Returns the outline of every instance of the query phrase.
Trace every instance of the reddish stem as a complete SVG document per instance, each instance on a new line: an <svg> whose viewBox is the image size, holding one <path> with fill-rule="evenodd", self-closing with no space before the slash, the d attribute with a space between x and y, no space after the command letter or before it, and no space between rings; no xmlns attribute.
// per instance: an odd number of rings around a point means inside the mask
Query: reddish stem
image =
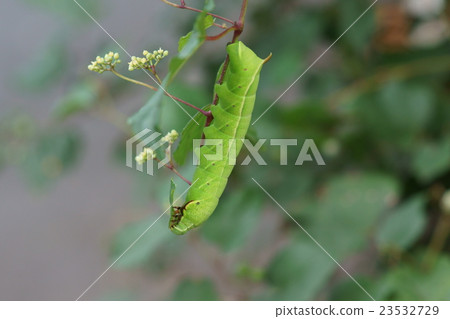
<svg viewBox="0 0 450 319"><path fill-rule="evenodd" d="M189 185L192 185L192 183L180 174L173 166L174 165L166 165L166 167L170 169L173 172L185 182Z"/></svg>
<svg viewBox="0 0 450 319"><path fill-rule="evenodd" d="M180 9L184 9L200 13L205 11L191 7L185 5L185 1L180 1L180 5L178 5L167 0L161 0L165 3L169 5ZM224 17L217 15L212 13L206 12L206 14L216 18L222 20L231 24L233 24L233 21Z"/></svg>
<svg viewBox="0 0 450 319"><path fill-rule="evenodd" d="M214 25L215 26L222 29L228 29L228 28L225 24L221 25L217 23L213 23Z"/></svg>
<svg viewBox="0 0 450 319"><path fill-rule="evenodd" d="M208 117L209 116L209 112L205 111L200 108L197 107L192 104L181 99L170 94L170 93L166 93L164 94L171 98L184 104L196 110L204 115Z"/></svg>
<svg viewBox="0 0 450 319"><path fill-rule="evenodd" d="M239 21L233 23L234 32L232 42L230 43L234 43L236 42L243 31L245 23L245 16L247 11L248 1L249 0L243 0L240 14ZM217 83L222 84L229 65L229 55L227 54L222 70L221 74ZM215 94L212 104L217 105L219 98L217 94Z"/></svg>
<svg viewBox="0 0 450 319"><path fill-rule="evenodd" d="M154 91L158 91L159 90L155 87L149 84L139 81L133 79L125 76L119 73L112 67L109 71L110 71L117 76L123 79L128 81L139 85L144 86ZM208 116L207 112L195 106L188 102L176 97L164 90L164 94L169 97L190 107L198 111L203 114L203 115ZM159 76L158 79L159 81Z"/></svg>
<svg viewBox="0 0 450 319"><path fill-rule="evenodd" d="M229 61L229 56L228 53L225 59L221 74L220 75L217 83L220 84L222 84L225 76L226 71L228 67ZM217 105L219 100L217 93L216 93L213 100L212 104L215 105Z"/></svg>
<svg viewBox="0 0 450 319"><path fill-rule="evenodd" d="M164 166L173 172L185 182L189 185L193 184L187 179L183 176L177 171L172 163L164 165ZM155 158L155 161L159 163L161 161L157 158Z"/></svg>
<svg viewBox="0 0 450 319"><path fill-rule="evenodd" d="M214 36L206 36L205 40L206 39L208 41L213 41L218 40L220 39L231 31L236 30L236 27L234 26L228 28L222 32Z"/></svg>

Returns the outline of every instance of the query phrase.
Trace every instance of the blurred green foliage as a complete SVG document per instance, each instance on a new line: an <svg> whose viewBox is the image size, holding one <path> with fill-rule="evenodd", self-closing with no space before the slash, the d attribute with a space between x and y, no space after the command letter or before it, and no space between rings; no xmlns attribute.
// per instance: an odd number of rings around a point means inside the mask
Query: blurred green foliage
<svg viewBox="0 0 450 319"><path fill-rule="evenodd" d="M300 147L291 152L288 166L279 166L277 149L264 147L261 153L268 166L237 166L216 212L199 230L178 239L167 230L167 215L155 223L157 214L125 226L112 241L111 260L119 259L115 266L122 269L141 268L170 278L171 265L181 265L189 256L181 253L189 244L206 253L215 248L220 257L213 265L233 263L231 270L208 272L203 279L189 278L190 269L184 269L184 276L170 296L160 296L176 300L215 300L225 298L221 282L236 283L228 299L295 300L329 299L336 300L369 300L369 296L344 273L324 250L344 266L374 298L380 300L450 300L449 215L445 213L441 200L444 192L450 188L450 64L448 35L431 45L414 46L408 39L414 30L431 19L447 19L449 5L447 1L447 10L434 17L420 18L400 9L394 27L384 19L383 12L398 12L391 4L379 3L356 23L316 65L307 72L249 131L250 138L281 138L314 139L327 163L323 168L313 165L293 166ZM273 57L263 71L254 120L335 41L372 2L344 0L313 4L290 0L250 1L251 8L244 40L262 57L273 51ZM30 180L39 186L72 166L80 150L80 140L73 131L42 130L28 117L22 115L0 122L0 164L19 163ZM129 122L136 132L145 127L167 132L172 127L180 131L190 119L159 90ZM57 105L54 113L56 122L81 112L94 112L109 100L98 83L82 79L72 87ZM224 54L210 54L198 68L205 77L204 85L191 85L181 74L168 91L201 107L212 99L210 90ZM180 51L169 67L168 83L203 43L205 34L212 21L201 14L194 23L194 31L180 41ZM166 210L170 191L168 173L162 171L139 186ZM36 70L21 85L38 88L59 76L59 58L50 60L43 54L43 70ZM304 231L264 194L250 178L256 178L308 233ZM179 163L189 151L189 145L183 145L176 158ZM225 7L236 10L240 1L230 1ZM183 167L179 170L188 175L193 171L191 167ZM123 255L125 250L141 235L139 241ZM268 223L274 224L272 231L264 232ZM65 50L56 46L57 57ZM242 283L251 289L243 293ZM197 54L203 57L208 54L201 50ZM224 47L224 43L208 44ZM173 9L173 15L182 14Z"/></svg>

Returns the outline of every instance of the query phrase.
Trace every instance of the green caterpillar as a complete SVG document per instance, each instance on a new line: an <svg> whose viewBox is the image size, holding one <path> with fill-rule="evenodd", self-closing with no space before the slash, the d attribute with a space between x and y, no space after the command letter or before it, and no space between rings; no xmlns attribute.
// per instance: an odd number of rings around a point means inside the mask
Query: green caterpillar
<svg viewBox="0 0 450 319"><path fill-rule="evenodd" d="M238 155L243 145L243 140L248 130L255 102L260 73L263 65L270 57L264 60L260 58L250 49L240 42L227 45L229 60L228 68L222 83L215 85L215 92L219 99L217 105L212 105L211 110L213 117L211 124L202 131L206 139L221 139L223 143L223 152L221 160L213 161L207 160L204 155L216 155L216 146L206 145L200 148L199 165L194 174L194 183L187 193L186 202L182 207L173 207L169 227L175 234L183 234L207 220L217 206L234 166L229 163L229 150L234 149Z"/></svg>

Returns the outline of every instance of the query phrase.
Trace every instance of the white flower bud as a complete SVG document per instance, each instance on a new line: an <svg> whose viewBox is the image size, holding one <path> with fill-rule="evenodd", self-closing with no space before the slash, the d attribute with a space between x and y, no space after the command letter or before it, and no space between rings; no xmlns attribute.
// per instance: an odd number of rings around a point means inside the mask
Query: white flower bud
<svg viewBox="0 0 450 319"><path fill-rule="evenodd" d="M150 159L155 159L156 157L156 155L154 151L150 148L144 148L145 155L148 161Z"/></svg>
<svg viewBox="0 0 450 319"><path fill-rule="evenodd" d="M177 131L175 130L173 130L170 132L164 137L162 139L163 142L169 142L167 143L172 144L178 139L179 135Z"/></svg>
<svg viewBox="0 0 450 319"><path fill-rule="evenodd" d="M142 165L145 161L143 154L142 153L140 154L135 157L135 161L140 165Z"/></svg>

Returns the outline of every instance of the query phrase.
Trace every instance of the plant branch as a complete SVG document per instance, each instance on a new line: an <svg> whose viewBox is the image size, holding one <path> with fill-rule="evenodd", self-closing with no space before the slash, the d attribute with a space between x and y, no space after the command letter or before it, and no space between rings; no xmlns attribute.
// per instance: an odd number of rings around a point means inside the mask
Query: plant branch
<svg viewBox="0 0 450 319"><path fill-rule="evenodd" d="M189 185L192 185L192 183L178 172L172 163L168 164L165 164L164 167L168 168L170 170L174 173L185 182ZM160 160L156 158L155 158L155 162L156 160L159 164Z"/></svg>
<svg viewBox="0 0 450 319"><path fill-rule="evenodd" d="M221 39L223 37L229 33L229 32L234 31L236 30L236 26L233 26L228 28L222 32L214 36L206 36L205 40L206 39L208 41L213 41Z"/></svg>
<svg viewBox="0 0 450 319"><path fill-rule="evenodd" d="M150 69L149 70L156 78L160 85L161 83L162 85L162 82L158 75L156 71L156 69L155 65L151 65Z"/></svg>
<svg viewBox="0 0 450 319"><path fill-rule="evenodd" d="M427 269L432 268L439 254L442 250L444 248L445 244L450 232L450 215L448 215L443 211L437 223L429 245L423 261Z"/></svg>
<svg viewBox="0 0 450 319"><path fill-rule="evenodd" d="M173 172L185 182L189 185L193 185L192 184L189 180L184 177L172 166L165 166L168 168Z"/></svg>
<svg viewBox="0 0 450 319"><path fill-rule="evenodd" d="M213 25L219 28L224 29L228 29L228 28L225 24L221 24L223 25L214 22Z"/></svg>
<svg viewBox="0 0 450 319"><path fill-rule="evenodd" d="M154 91L155 91L159 90L155 87L149 84L133 79L125 76L119 73L113 68L111 68L110 71L114 74L120 78L121 78L132 83L140 85L148 88Z"/></svg>
<svg viewBox="0 0 450 319"><path fill-rule="evenodd" d="M234 31L233 38L231 43L235 43L244 30L245 21L245 17L247 10L248 4L248 0L243 0L241 8L241 10L238 22L234 22L233 25ZM220 75L217 83L222 84L224 80L228 68L229 62L229 56L227 53L223 66L222 71ZM217 105L219 98L217 94L218 93L216 93L213 99L212 105Z"/></svg>
<svg viewBox="0 0 450 319"><path fill-rule="evenodd" d="M117 76L123 79L132 83L140 85L148 88L154 91L158 91L159 90L155 87L146 83L139 81L133 79L125 76L119 73L113 68L111 68L110 71ZM208 116L208 112L201 109L188 102L181 99L171 94L164 90L164 94L174 100L184 104L198 111L203 114L203 115Z"/></svg>
<svg viewBox="0 0 450 319"><path fill-rule="evenodd" d="M167 0L160 0L167 4L173 7L181 9L184 9L200 13L205 12L202 10L191 7L185 5L185 1L180 1L181 4L179 5L174 3ZM212 13L206 12L205 11L206 14L216 18L222 20L231 24L233 24L233 21L224 17Z"/></svg>

